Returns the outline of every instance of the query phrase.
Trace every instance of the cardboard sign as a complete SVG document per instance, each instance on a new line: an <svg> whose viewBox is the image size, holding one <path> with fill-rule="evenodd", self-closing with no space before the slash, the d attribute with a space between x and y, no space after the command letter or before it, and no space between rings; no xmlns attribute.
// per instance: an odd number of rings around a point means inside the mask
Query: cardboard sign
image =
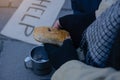
<svg viewBox="0 0 120 80"><path fill-rule="evenodd" d="M23 0L22 4L20 6L16 11L9 21L8 22L4 28L1 32L1 34L2 34L9 37L20 40L33 44L37 44L39 45L40 43L34 40L33 36L32 34L35 27L42 26L52 26L57 17L57 16L65 1L66 0Z"/></svg>

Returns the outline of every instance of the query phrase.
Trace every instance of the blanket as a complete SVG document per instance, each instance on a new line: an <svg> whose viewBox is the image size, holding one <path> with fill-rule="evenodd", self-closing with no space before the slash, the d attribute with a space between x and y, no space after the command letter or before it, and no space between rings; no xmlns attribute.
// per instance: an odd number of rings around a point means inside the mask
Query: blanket
<svg viewBox="0 0 120 80"><path fill-rule="evenodd" d="M116 71L115 69L109 67L107 68L98 68L87 65L81 62L76 60L71 60L73 61L69 61L62 65L53 75L51 79L52 80L119 80L120 78L120 71Z"/></svg>

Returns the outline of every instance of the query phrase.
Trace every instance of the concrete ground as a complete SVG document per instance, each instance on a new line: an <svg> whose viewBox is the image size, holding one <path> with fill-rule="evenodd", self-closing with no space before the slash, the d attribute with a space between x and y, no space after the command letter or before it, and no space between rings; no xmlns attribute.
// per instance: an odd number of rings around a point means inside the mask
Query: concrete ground
<svg viewBox="0 0 120 80"><path fill-rule="evenodd" d="M11 39L2 35L0 35L0 80L49 80L51 76L53 73L52 71L49 75L43 76L38 76L36 75L30 70L25 69L24 64L24 60L26 56L28 56L32 48L36 47L37 46L33 45L16 40L12 39ZM16 10L22 1L23 0L10 0L13 2L11 2L8 0L0 0L0 32L4 27L7 22L8 22L10 18ZM66 1L63 7L58 16L58 18L62 16L67 14L71 14L72 12L70 5L70 0L66 0Z"/></svg>

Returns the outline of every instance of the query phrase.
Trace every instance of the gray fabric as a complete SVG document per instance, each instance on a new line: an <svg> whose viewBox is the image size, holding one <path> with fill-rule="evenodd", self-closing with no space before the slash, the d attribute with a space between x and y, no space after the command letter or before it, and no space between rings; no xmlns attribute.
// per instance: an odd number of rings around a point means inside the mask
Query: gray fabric
<svg viewBox="0 0 120 80"><path fill-rule="evenodd" d="M115 70L114 69L109 67L110 68L98 68L87 65L81 62L76 60L71 60L73 61L69 61L62 65L53 75L51 79L52 80L120 80L120 72Z"/></svg>

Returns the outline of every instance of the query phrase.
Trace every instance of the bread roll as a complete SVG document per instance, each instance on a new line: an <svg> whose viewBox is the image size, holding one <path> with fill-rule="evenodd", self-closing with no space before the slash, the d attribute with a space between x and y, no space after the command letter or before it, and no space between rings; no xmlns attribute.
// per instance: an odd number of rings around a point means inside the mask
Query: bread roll
<svg viewBox="0 0 120 80"><path fill-rule="evenodd" d="M63 30L50 27L46 27L42 26L44 27L37 27L35 28L33 33L34 39L38 41L43 43L47 43L59 45L62 45L63 41L68 37L69 37L69 33L67 31Z"/></svg>

